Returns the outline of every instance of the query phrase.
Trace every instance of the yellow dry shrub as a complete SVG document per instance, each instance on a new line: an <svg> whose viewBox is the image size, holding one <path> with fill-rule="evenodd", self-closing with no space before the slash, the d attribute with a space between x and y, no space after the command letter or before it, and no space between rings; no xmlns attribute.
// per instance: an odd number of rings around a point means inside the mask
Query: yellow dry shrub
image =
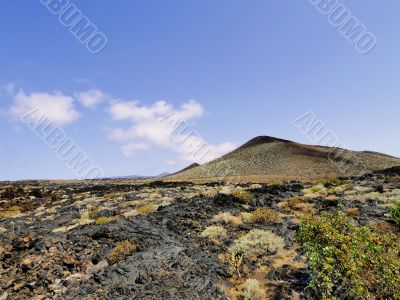
<svg viewBox="0 0 400 300"><path fill-rule="evenodd" d="M131 255L138 250L138 248L136 244L128 240L125 240L125 241L118 243L114 249L109 253L108 258L109 262L112 264L122 260Z"/></svg>
<svg viewBox="0 0 400 300"><path fill-rule="evenodd" d="M152 204L144 204L146 205L139 206L137 209L138 214L140 215L144 215L152 213L158 210L158 205Z"/></svg>
<svg viewBox="0 0 400 300"><path fill-rule="evenodd" d="M221 226L217 225L218 226L210 226L205 229L201 234L201 236L206 238L208 239L213 243L218 245L222 243L223 241L227 239L228 235L228 233L226 229Z"/></svg>
<svg viewBox="0 0 400 300"><path fill-rule="evenodd" d="M97 219L96 219L95 223L98 225L108 224L109 223L114 222L116 221L118 217L114 216L115 217L101 217Z"/></svg>
<svg viewBox="0 0 400 300"><path fill-rule="evenodd" d="M259 281L255 279L248 279L241 285L242 291L242 295L244 299L245 300L261 300L265 299L266 295L265 296L265 291L262 287Z"/></svg>
<svg viewBox="0 0 400 300"><path fill-rule="evenodd" d="M254 199L254 195L250 192L244 189L240 188L238 188L232 195L236 198L240 199L244 202L249 202L253 200Z"/></svg>
<svg viewBox="0 0 400 300"><path fill-rule="evenodd" d="M278 213L275 211L271 209L267 208L259 208L253 212L251 217L251 221L254 223L273 223L281 221L281 219Z"/></svg>
<svg viewBox="0 0 400 300"><path fill-rule="evenodd" d="M242 223L242 221L240 217L234 216L231 214L227 212L223 212L218 214L213 217L212 222L219 223L221 222L226 224L230 224L236 226L241 225Z"/></svg>

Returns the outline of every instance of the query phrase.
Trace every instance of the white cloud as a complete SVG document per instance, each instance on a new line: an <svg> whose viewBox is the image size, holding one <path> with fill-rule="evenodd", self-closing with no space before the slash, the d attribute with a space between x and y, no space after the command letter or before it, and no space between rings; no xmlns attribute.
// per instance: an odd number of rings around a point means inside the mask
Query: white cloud
<svg viewBox="0 0 400 300"><path fill-rule="evenodd" d="M82 105L88 108L94 108L100 103L106 100L107 96L101 91L96 89L92 89L87 91L78 93L75 94L76 98L82 103Z"/></svg>
<svg viewBox="0 0 400 300"><path fill-rule="evenodd" d="M55 124L61 126L76 121L80 116L79 112L74 109L74 101L71 97L64 95L60 92L55 92L54 94L42 93L32 93L28 95L21 89L17 94L14 95L13 103L10 109L11 115L19 119L23 116L31 112L35 111L46 117Z"/></svg>
<svg viewBox="0 0 400 300"><path fill-rule="evenodd" d="M149 148L149 146L145 144L141 144L132 143L122 146L121 150L124 156L131 158L135 156L136 151L141 150L145 150Z"/></svg>
<svg viewBox="0 0 400 300"><path fill-rule="evenodd" d="M165 101L158 101L149 106L142 105L137 101L123 101L119 100L112 103L110 109L110 113L114 121L128 121L132 124L129 129L117 128L110 131L108 137L125 145L122 148L123 155L127 156L125 147L129 148L129 156L132 157L134 151L139 150L134 147L128 147L128 145L134 145L138 144L150 146L152 145L178 153L180 161L203 163L216 158L221 155L234 149L237 146L231 143L226 143L218 145L209 145L201 136L201 135L192 129L189 123L203 116L204 110L200 103L194 100L190 100L177 109Z"/></svg>

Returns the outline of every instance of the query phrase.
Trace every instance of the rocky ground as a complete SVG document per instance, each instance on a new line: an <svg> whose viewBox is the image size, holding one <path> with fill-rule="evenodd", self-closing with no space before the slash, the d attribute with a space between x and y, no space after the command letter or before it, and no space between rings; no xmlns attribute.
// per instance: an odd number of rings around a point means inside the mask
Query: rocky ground
<svg viewBox="0 0 400 300"><path fill-rule="evenodd" d="M362 178L315 183L294 182L268 185L250 184L238 186L215 183L204 184L122 181L115 180L82 182L5 182L0 184L0 299L258 299L313 299L313 292L306 287L310 278L301 248L296 242L296 232L302 215L315 214L328 210L341 210L361 224L369 226L375 230L398 232L398 228L391 219L389 213L391 207L400 201L400 169L393 169L388 171L369 175Z"/></svg>

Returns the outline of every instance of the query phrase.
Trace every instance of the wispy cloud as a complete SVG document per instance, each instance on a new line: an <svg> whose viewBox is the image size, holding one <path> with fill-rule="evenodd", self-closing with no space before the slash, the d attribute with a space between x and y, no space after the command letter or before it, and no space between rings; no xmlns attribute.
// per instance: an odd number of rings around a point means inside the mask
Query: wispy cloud
<svg viewBox="0 0 400 300"><path fill-rule="evenodd" d="M36 110L42 115L47 117L52 122L57 125L62 126L74 122L79 118L80 114L74 107L74 99L58 91L52 94L46 93L35 93L27 94L22 90L21 90L13 96L13 103L9 110L10 115L19 119L28 113Z"/></svg>
<svg viewBox="0 0 400 300"><path fill-rule="evenodd" d="M121 147L121 150L124 156L130 158L134 157L136 152L139 150L145 150L149 148L149 146L145 144L142 144L130 143Z"/></svg>
<svg viewBox="0 0 400 300"><path fill-rule="evenodd" d="M96 89L92 89L84 92L76 93L75 92L75 97L80 101L83 106L93 109L94 108L99 104L106 100L108 96L100 90Z"/></svg>
<svg viewBox="0 0 400 300"><path fill-rule="evenodd" d="M14 82L10 82L8 83L4 86L1 89L5 91L9 96L14 94L15 88L16 86Z"/></svg>

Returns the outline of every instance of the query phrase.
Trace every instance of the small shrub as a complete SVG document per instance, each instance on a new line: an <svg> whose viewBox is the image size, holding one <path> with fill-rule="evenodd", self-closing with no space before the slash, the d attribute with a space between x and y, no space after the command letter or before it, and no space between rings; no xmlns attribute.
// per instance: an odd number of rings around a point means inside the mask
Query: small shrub
<svg viewBox="0 0 400 300"><path fill-rule="evenodd" d="M260 184L253 184L248 188L251 190L261 189L263 186Z"/></svg>
<svg viewBox="0 0 400 300"><path fill-rule="evenodd" d="M144 215L152 213L158 210L158 205L152 204L144 204L146 205L139 206L137 209L138 214L140 215Z"/></svg>
<svg viewBox="0 0 400 300"><path fill-rule="evenodd" d="M329 187L333 186L335 187L339 186L344 185L351 182L350 180L338 179L329 179L322 182L322 183L325 187Z"/></svg>
<svg viewBox="0 0 400 300"><path fill-rule="evenodd" d="M236 198L237 198L243 201L244 202L249 202L253 200L254 198L253 194L250 192L241 188L238 188L232 195Z"/></svg>
<svg viewBox="0 0 400 300"><path fill-rule="evenodd" d="M283 186L283 183L282 182L274 181L272 183L271 181L268 185L268 187L279 187Z"/></svg>
<svg viewBox="0 0 400 300"><path fill-rule="evenodd" d="M260 282L258 280L254 279L247 279L244 284L243 282L242 289L242 295L244 299L245 300L260 300L265 299L265 292L261 286Z"/></svg>
<svg viewBox="0 0 400 300"><path fill-rule="evenodd" d="M353 217L359 216L360 213L358 208L349 208L346 212L347 215Z"/></svg>
<svg viewBox="0 0 400 300"><path fill-rule="evenodd" d="M394 220L396 224L400 225L400 203L399 203L393 208L392 208L391 212L391 216L393 220Z"/></svg>
<svg viewBox="0 0 400 300"><path fill-rule="evenodd" d="M6 210L11 211L18 212L19 213L21 209L19 206L12 206L10 207Z"/></svg>
<svg viewBox="0 0 400 300"><path fill-rule="evenodd" d="M247 223L251 223L252 221L252 213L244 212L243 211L240 215L240 216L243 221L243 222Z"/></svg>
<svg viewBox="0 0 400 300"><path fill-rule="evenodd" d="M392 177L388 179L389 183L395 184L399 184L400 182L400 176L396 177Z"/></svg>
<svg viewBox="0 0 400 300"><path fill-rule="evenodd" d="M278 213L275 211L271 209L267 208L259 208L253 212L251 217L251 221L254 223L273 223L281 221L281 219Z"/></svg>
<svg viewBox="0 0 400 300"><path fill-rule="evenodd" d="M12 206L7 209L2 211L0 211L0 218L8 218L13 217L21 213L20 208L21 207L16 206Z"/></svg>
<svg viewBox="0 0 400 300"><path fill-rule="evenodd" d="M228 263L231 267L232 266L235 271L238 275L239 278L241 278L240 270L243 260L243 255L239 254L235 252L233 252L223 257L223 261Z"/></svg>
<svg viewBox="0 0 400 300"><path fill-rule="evenodd" d="M368 225L374 232L381 233L392 233L397 231L397 226L384 221L377 221Z"/></svg>
<svg viewBox="0 0 400 300"><path fill-rule="evenodd" d="M283 250L285 244L283 239L272 232L265 230L254 229L249 232L243 236L234 241L233 245L230 248L230 252L241 253L246 257L274 254L279 251Z"/></svg>
<svg viewBox="0 0 400 300"><path fill-rule="evenodd" d="M348 218L342 211L334 213L324 213L320 216L311 215L304 217L298 232L299 241L304 249L311 275L310 287L314 288L315 293L322 299L352 299L356 298L365 299L400 299L400 262L399 258L400 246L399 239L395 234L374 233L367 227L360 227L355 225L352 219Z"/></svg>
<svg viewBox="0 0 400 300"><path fill-rule="evenodd" d="M136 252L138 248L136 244L133 243L128 240L125 240L125 241L118 243L114 249L109 253L108 257L109 263L113 264L124 259L129 256L133 254L132 253Z"/></svg>
<svg viewBox="0 0 400 300"><path fill-rule="evenodd" d="M221 226L217 225L218 226L210 226L205 229L201 234L201 236L207 238L212 242L215 244L219 245L220 244L225 240L227 239L228 235L228 233L226 229Z"/></svg>
<svg viewBox="0 0 400 300"><path fill-rule="evenodd" d="M99 210L98 208L94 208L90 210L89 209L88 216L91 220L92 219L94 218L99 211Z"/></svg>
<svg viewBox="0 0 400 300"><path fill-rule="evenodd" d="M118 219L117 218L116 216L112 217L101 217L97 219L96 218L95 224L100 225L107 224L113 222L114 222Z"/></svg>
<svg viewBox="0 0 400 300"><path fill-rule="evenodd" d="M283 202L281 202L280 207L284 209L289 209L293 210L298 209L298 208L301 204L309 202L307 200L301 197L297 197Z"/></svg>
<svg viewBox="0 0 400 300"><path fill-rule="evenodd" d="M234 216L229 213L225 212L223 212L214 216L212 220L214 222L222 222L226 224L230 224L236 226L243 224L241 218Z"/></svg>
<svg viewBox="0 0 400 300"><path fill-rule="evenodd" d="M310 188L310 191L313 193L317 193L321 192L322 188L319 186L314 186Z"/></svg>

